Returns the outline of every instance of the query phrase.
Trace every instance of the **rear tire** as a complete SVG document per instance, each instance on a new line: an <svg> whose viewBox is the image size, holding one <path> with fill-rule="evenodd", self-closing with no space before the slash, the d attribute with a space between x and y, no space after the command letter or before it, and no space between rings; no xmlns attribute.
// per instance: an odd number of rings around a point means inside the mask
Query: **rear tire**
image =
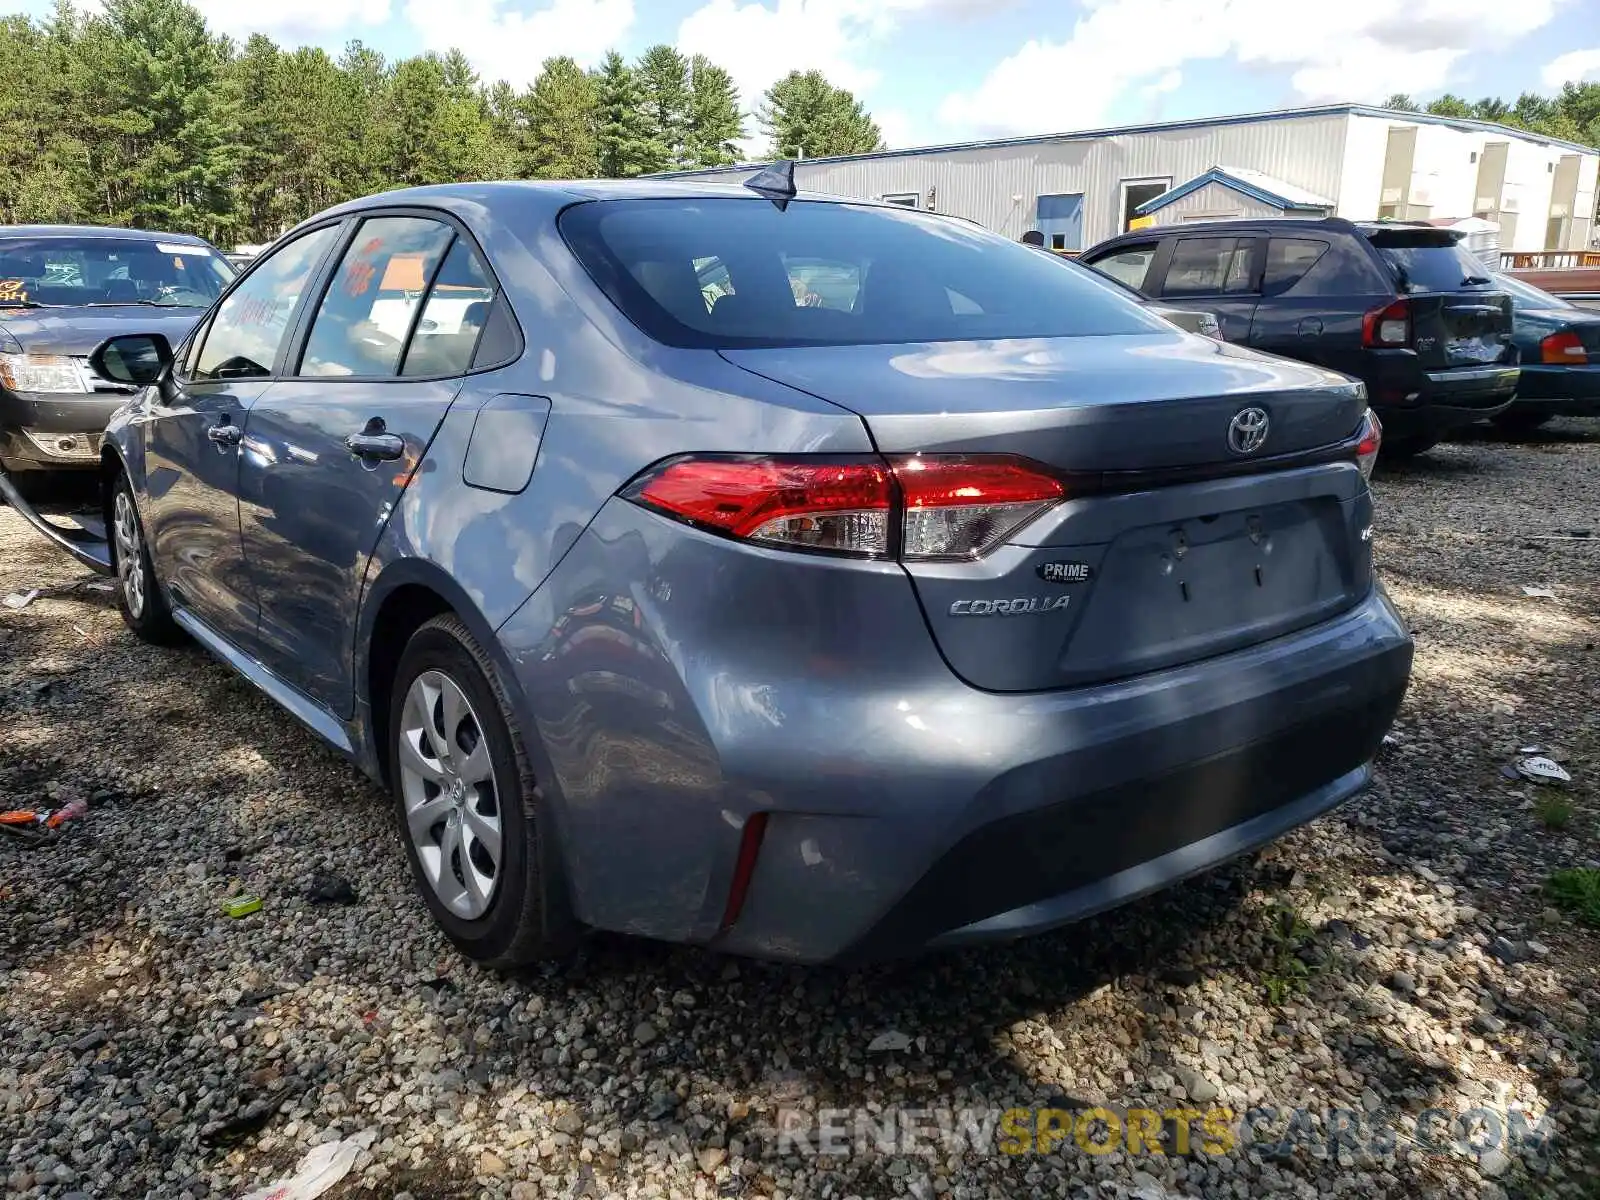
<svg viewBox="0 0 1600 1200"><path fill-rule="evenodd" d="M107 533L118 578L117 599L123 620L139 639L150 644L167 646L182 643L186 635L173 619L167 600L156 578L132 490L126 475L118 475L112 499L112 521Z"/></svg>
<svg viewBox="0 0 1600 1200"><path fill-rule="evenodd" d="M390 699L389 773L397 823L417 887L437 924L464 955L490 968L504 969L563 954L571 946L575 931L561 904L552 902L550 881L541 857L547 852L542 798L510 705L487 654L456 615L446 613L427 622L413 636L402 654Z"/></svg>
<svg viewBox="0 0 1600 1200"><path fill-rule="evenodd" d="M1496 429L1509 434L1524 434L1529 433L1547 424L1552 418L1550 414L1521 410L1514 406L1491 419Z"/></svg>

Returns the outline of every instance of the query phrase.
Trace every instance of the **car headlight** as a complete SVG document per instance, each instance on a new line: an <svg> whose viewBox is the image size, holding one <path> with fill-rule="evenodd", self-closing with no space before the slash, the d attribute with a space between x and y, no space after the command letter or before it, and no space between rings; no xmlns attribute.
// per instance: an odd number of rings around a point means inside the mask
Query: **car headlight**
<svg viewBox="0 0 1600 1200"><path fill-rule="evenodd" d="M56 393L85 393L89 390L77 362L69 356L0 353L0 381L13 392Z"/></svg>

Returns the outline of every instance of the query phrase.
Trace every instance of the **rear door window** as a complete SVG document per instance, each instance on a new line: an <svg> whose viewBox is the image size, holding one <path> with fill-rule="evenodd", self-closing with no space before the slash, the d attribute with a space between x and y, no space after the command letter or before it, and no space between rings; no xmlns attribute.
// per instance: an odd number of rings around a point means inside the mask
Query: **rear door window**
<svg viewBox="0 0 1600 1200"><path fill-rule="evenodd" d="M477 253L459 236L438 270L402 361L401 374L406 377L445 377L463 374L469 369L482 332L489 323L496 290Z"/></svg>
<svg viewBox="0 0 1600 1200"><path fill-rule="evenodd" d="M794 201L782 212L765 199L628 199L579 203L564 210L558 224L575 255L614 304L647 334L670 345L717 348L906 343L976 339L1031 338L1163 332L1167 327L1075 265L1008 240L975 225L899 208L826 201Z"/></svg>
<svg viewBox="0 0 1600 1200"><path fill-rule="evenodd" d="M1144 288L1159 244L1155 242L1124 247L1092 263L1093 268L1138 291Z"/></svg>
<svg viewBox="0 0 1600 1200"><path fill-rule="evenodd" d="M1176 242L1161 290L1162 296L1188 296L1242 294L1251 291L1250 264L1253 242L1250 238L1223 237L1219 238L1181 238Z"/></svg>
<svg viewBox="0 0 1600 1200"><path fill-rule="evenodd" d="M1329 243L1320 240L1276 237L1268 239L1261 292L1265 296L1276 296L1288 291L1300 282L1329 249Z"/></svg>
<svg viewBox="0 0 1600 1200"><path fill-rule="evenodd" d="M455 235L453 229L439 221L413 217L375 217L362 223L322 296L301 360L299 375L381 378L395 377L414 316L441 260Z"/></svg>
<svg viewBox="0 0 1600 1200"><path fill-rule="evenodd" d="M1370 235L1370 239L1391 271L1397 286L1402 292L1447 292L1491 284L1493 279L1486 266L1451 235L1428 230L1384 230Z"/></svg>

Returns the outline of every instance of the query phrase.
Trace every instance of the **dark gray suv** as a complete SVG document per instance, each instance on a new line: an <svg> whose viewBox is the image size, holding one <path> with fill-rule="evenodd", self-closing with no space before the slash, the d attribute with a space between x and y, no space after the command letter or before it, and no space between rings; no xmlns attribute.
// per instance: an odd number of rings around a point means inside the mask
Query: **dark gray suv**
<svg viewBox="0 0 1600 1200"><path fill-rule="evenodd" d="M196 639L389 788L422 897L463 952L497 966L557 952L586 926L795 961L875 957L1039 931L1131 899L1268 841L1358 793L1408 682L1412 644L1372 574L1370 470L1379 435L1359 382L1180 331L1087 274L977 228L892 206L643 182L455 185L379 196L335 209L294 230L252 265L174 355L159 336L115 338L95 356L102 375L150 384L111 422L104 461L111 553L127 621L144 639Z"/></svg>

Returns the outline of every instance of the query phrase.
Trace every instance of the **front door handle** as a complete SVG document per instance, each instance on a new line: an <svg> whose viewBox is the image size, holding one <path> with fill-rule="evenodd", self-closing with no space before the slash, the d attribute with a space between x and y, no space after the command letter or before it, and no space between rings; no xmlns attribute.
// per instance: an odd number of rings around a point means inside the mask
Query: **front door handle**
<svg viewBox="0 0 1600 1200"><path fill-rule="evenodd" d="M222 423L208 428L207 433L208 439L221 446L236 446L242 441L243 431L238 427L230 423Z"/></svg>
<svg viewBox="0 0 1600 1200"><path fill-rule="evenodd" d="M349 435L343 442L352 454L365 459L384 461L396 460L402 457L405 451L405 441L400 435L384 432L364 432Z"/></svg>

